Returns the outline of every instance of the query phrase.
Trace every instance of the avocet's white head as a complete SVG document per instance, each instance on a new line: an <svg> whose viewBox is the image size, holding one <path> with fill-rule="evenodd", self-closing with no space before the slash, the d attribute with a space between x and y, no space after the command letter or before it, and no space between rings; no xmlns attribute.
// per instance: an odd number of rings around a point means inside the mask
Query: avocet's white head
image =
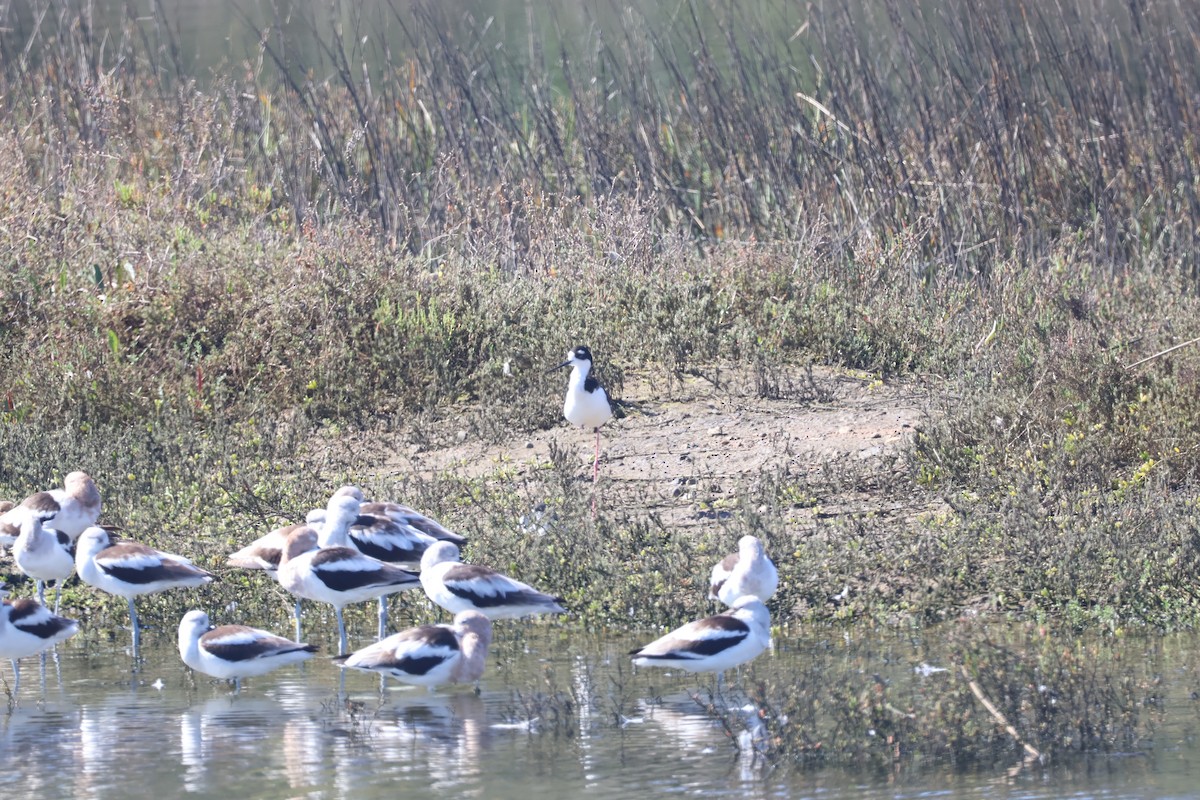
<svg viewBox="0 0 1200 800"><path fill-rule="evenodd" d="M193 609L185 614L180 623L178 633L179 647L181 652L186 652L189 646L195 642L212 627L208 614L201 610Z"/></svg>
<svg viewBox="0 0 1200 800"><path fill-rule="evenodd" d="M762 558L764 554L764 549L760 540L756 537L752 535L744 535L739 540L739 558L751 559Z"/></svg>
<svg viewBox="0 0 1200 800"><path fill-rule="evenodd" d="M456 562L460 560L460 550L456 545L450 542L441 541L430 546L423 554L421 560L421 569L425 570L436 564L449 561Z"/></svg>
<svg viewBox="0 0 1200 800"><path fill-rule="evenodd" d="M352 485L343 485L333 493L332 497L352 497L356 499L360 502L365 502L365 496L362 490L358 486Z"/></svg>
<svg viewBox="0 0 1200 800"><path fill-rule="evenodd" d="M334 496L329 500L326 510L326 521L335 524L347 524L354 521L358 516L361 505L361 500L351 496Z"/></svg>
<svg viewBox="0 0 1200 800"><path fill-rule="evenodd" d="M76 556L77 564L82 564L103 550L112 545L112 538L108 530L99 526L91 526L84 531L76 543Z"/></svg>

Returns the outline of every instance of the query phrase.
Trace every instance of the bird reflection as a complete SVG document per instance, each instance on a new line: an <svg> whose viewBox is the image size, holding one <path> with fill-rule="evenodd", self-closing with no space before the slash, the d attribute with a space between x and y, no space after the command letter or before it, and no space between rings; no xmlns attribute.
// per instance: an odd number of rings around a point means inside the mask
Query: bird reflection
<svg viewBox="0 0 1200 800"><path fill-rule="evenodd" d="M68 757L74 742L74 732L79 724L79 710L68 703L43 702L15 705L0 715L0 750L11 763L36 766L44 762L57 763ZM9 797L48 797L62 794L61 775L55 770L29 768L18 770L3 770L5 795Z"/></svg>
<svg viewBox="0 0 1200 800"><path fill-rule="evenodd" d="M181 762L184 768L183 785L190 792L213 792L225 787L235 791L239 773L250 771L260 774L278 774L292 790L310 789L320 784L324 737L320 724L308 715L286 712L277 698L256 698L220 696L195 703L179 715ZM264 742L274 742L271 746L264 747Z"/></svg>
<svg viewBox="0 0 1200 800"><path fill-rule="evenodd" d="M338 796L351 796L366 792L368 787L378 782L380 776L362 768L364 750L369 750L369 760L384 763L410 763L413 780L422 774L425 785L444 789L451 786L457 795L482 793L484 754L490 749L493 733L488 727L485 700L471 691L457 691L431 695L400 688L392 693L392 702L372 712L362 707L359 713L372 714L370 722L360 726L361 737L343 736L331 748Z"/></svg>

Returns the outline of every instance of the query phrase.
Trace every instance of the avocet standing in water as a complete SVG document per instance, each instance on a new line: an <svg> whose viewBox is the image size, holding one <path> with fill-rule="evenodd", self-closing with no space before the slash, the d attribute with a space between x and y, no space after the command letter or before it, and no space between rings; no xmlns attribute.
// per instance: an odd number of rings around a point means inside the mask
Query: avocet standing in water
<svg viewBox="0 0 1200 800"><path fill-rule="evenodd" d="M478 611L459 611L451 625L422 625L395 634L349 655L336 658L342 667L378 673L408 684L424 686L430 691L443 684L478 682L484 670L487 652L492 640L492 627L489 619Z"/></svg>
<svg viewBox="0 0 1200 800"><path fill-rule="evenodd" d="M455 614L469 610L477 611L492 620L518 618L534 614L565 612L558 599L485 566L461 563L459 548L450 542L438 542L427 549L421 561L420 581L430 601Z"/></svg>
<svg viewBox="0 0 1200 800"><path fill-rule="evenodd" d="M688 623L647 645L630 652L633 662L637 666L675 667L689 672L721 672L749 661L758 656L771 645L769 611L758 597L745 596L737 599L729 611Z"/></svg>
<svg viewBox="0 0 1200 800"><path fill-rule="evenodd" d="M109 531L94 525L83 532L76 545L76 570L82 581L104 591L127 599L132 631L134 656L137 656L140 643L140 632L134 599L138 595L154 593L176 588L194 587L208 584L214 579L212 574L194 565L184 557L156 550L145 545L129 542L111 543Z"/></svg>
<svg viewBox="0 0 1200 800"><path fill-rule="evenodd" d="M594 431L596 436L593 475L593 482L597 481L600 446L600 427L612 417L612 409L605 390L596 377L592 375L593 361L589 348L581 345L568 352L566 360L549 371L568 367L572 368L563 408L564 417L575 426Z"/></svg>
<svg viewBox="0 0 1200 800"><path fill-rule="evenodd" d="M54 516L49 512L27 509L20 526L20 532L13 545L13 557L20 571L36 580L39 601L45 604L45 583L49 580L55 581L54 613L58 614L62 582L71 576L75 569L74 550L70 538L59 530L45 528L43 524Z"/></svg>
<svg viewBox="0 0 1200 800"><path fill-rule="evenodd" d="M296 642L256 628L239 625L212 626L208 615L200 610L190 610L181 620L178 632L178 646L181 658L186 665L199 672L216 678L234 681L235 693L239 692L241 678L262 675L275 669L311 658L318 648L314 645Z"/></svg>
<svg viewBox="0 0 1200 800"><path fill-rule="evenodd" d="M0 582L0 658L10 659L14 670L14 695L19 687L20 674L18 660L23 657L41 652L78 633L77 621L54 615L45 606L30 598L7 601L8 586Z"/></svg>
<svg viewBox="0 0 1200 800"><path fill-rule="evenodd" d="M778 585L778 572L770 558L766 555L761 541L756 536L746 535L739 539L737 553L730 554L712 568L708 599L717 599L730 607L740 597L751 594L765 602L775 593Z"/></svg>
<svg viewBox="0 0 1200 800"><path fill-rule="evenodd" d="M339 655L348 650L346 632L342 610L345 606L419 586L420 582L417 575L400 567L373 559L350 547L338 545L313 549L319 532L306 526L289 534L278 570L279 583L288 591L297 597L328 603L334 607L339 630Z"/></svg>
<svg viewBox="0 0 1200 800"><path fill-rule="evenodd" d="M424 552L436 539L412 528L398 524L389 517L360 514L361 500L352 494L342 494L340 489L328 502L323 522L317 526L319 547L333 546L350 547L378 561L411 569L417 569ZM387 636L388 599L386 594L378 597L378 638Z"/></svg>
<svg viewBox="0 0 1200 800"><path fill-rule="evenodd" d="M229 556L226 563L230 566L241 569L263 571L278 583L278 569L288 538L292 533L302 529L312 530L309 525L324 520L325 509L313 509L308 514L304 523L291 524L276 528ZM295 635L297 639L301 638L301 621L302 613L301 600L297 597L294 601L293 611ZM311 543L314 550L317 546L315 534Z"/></svg>

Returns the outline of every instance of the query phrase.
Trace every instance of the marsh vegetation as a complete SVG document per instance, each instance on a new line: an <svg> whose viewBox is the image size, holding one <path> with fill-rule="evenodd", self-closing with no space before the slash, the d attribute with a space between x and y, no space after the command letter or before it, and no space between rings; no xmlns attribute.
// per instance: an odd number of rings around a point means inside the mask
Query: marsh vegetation
<svg viewBox="0 0 1200 800"><path fill-rule="evenodd" d="M864 621L914 627L971 614L1113 633L1190 626L1198 620L1198 352L1180 345L1200 336L1196 288L1200 10L1190 4L877 3L869 9L683 6L675 18L624 10L573 35L554 24L557 47L515 45L478 17L433 3L302 20L320 44L310 64L289 48L285 20L266 18L257 49L201 80L187 74L171 18L126 18L102 30L87 6L34 0L10 6L0 46L0 393L0 491L14 498L83 467L101 482L107 518L149 542L216 566L237 546L308 509L346 480L422 508L468 536L490 563L564 596L579 626L668 625L705 611L698 569L747 532L764 538L782 571L774 618L783 625ZM773 465L728 487L721 508L689 493L699 524L680 527L645 509L658 488L629 484L592 517L581 463L561 449L535 464L521 464L522 442L559 423L560 381L542 374L573 343L590 344L611 387L653 386L648 402L662 402L699 375L739 398L787 400L800 410L829 400L838 374L872 385L919 386L927 414L903 447L873 460L829 457L807 469ZM1033 682L1068 671L1066 698L1111 717L1073 737L1048 729L1067 751L1133 740L1129 687L1105 683L1097 665L1027 643L990 651L965 633L961 662L993 698L1009 697L1040 727ZM512 457L484 471L412 470L412 454L437 450L463 436L512 449ZM262 623L283 623L286 605L250 577L228 574L207 595L215 608L235 600ZM966 753L965 744L926 736L975 704L964 677L950 705L905 719L902 733ZM905 513L820 513L850 493L893 500ZM78 588L66 597L94 625L119 608ZM782 683L762 702L793 720L813 717ZM531 537L520 521L537 504L554 519ZM876 714L881 699L838 697L842 707ZM163 598L160 613L182 612L182 599ZM369 35L382 28L404 31L393 43Z"/></svg>

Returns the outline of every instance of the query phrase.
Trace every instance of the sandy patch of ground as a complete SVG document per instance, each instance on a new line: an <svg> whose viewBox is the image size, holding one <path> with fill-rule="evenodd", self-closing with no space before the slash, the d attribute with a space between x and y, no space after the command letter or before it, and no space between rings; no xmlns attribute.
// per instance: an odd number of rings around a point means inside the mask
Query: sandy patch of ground
<svg viewBox="0 0 1200 800"><path fill-rule="evenodd" d="M741 484L768 469L787 467L794 474L816 469L832 460L850 458L883 469L921 420L928 394L924 387L908 382L886 383L825 369L802 379L803 387L777 399L759 398L747 376L721 376L720 384L693 375L662 389L635 375L626 375L623 398L636 401L638 407L602 428L601 489L607 503L627 498L679 525L704 519ZM422 471L447 471L467 477L485 477L503 468L511 478L548 463L553 446L577 455L581 485L591 478L594 435L563 423L560 427L492 445L467 439L457 444L413 453L410 464ZM866 498L840 497L836 504L856 506Z"/></svg>

